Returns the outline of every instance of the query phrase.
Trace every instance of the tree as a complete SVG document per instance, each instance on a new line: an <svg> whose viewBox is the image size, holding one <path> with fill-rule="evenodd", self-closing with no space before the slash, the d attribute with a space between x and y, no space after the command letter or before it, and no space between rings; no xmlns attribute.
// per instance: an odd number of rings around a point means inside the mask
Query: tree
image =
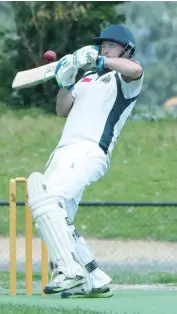
<svg viewBox="0 0 177 314"><path fill-rule="evenodd" d="M121 4L117 9L117 11L122 14L126 14L126 24L133 32L137 40L137 59L141 62L145 69L145 78L143 91L139 101L140 103L152 106L157 105L161 106L169 98L177 95L177 89L176 78L177 74L176 70L177 66L177 43L176 39L177 23L177 7L175 2L138 2L125 2L123 6Z"/></svg>
<svg viewBox="0 0 177 314"><path fill-rule="evenodd" d="M93 43L93 38L100 33L101 29L110 23L117 23L123 20L123 15L119 16L115 9L117 2L94 2L90 1L86 2L60 2L56 1L42 2L31 2L8 2L13 15L16 27L16 37L5 38L5 47L3 52L8 58L4 64L4 56L0 65L0 69L4 76L0 78L0 85L4 84L4 89L6 92L6 99L9 100L9 92L11 88L12 79L18 71L36 67L43 64L43 53L48 49L56 51L58 59L64 55L70 53L83 46ZM41 106L45 103L47 108L50 110L54 108L56 92L58 87L54 81L29 89L13 93L12 103L18 106Z"/></svg>

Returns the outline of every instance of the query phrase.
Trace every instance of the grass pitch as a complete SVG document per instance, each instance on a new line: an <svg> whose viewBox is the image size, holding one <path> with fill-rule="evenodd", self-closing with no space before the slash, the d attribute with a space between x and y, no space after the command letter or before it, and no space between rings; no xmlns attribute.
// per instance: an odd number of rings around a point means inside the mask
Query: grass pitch
<svg viewBox="0 0 177 314"><path fill-rule="evenodd" d="M26 314L52 314L56 313L67 314L102 314L100 313L109 314L168 314L166 313L176 314L177 303L176 292L174 291L138 291L128 290L126 291L115 291L113 297L108 299L79 299L69 300L65 299L63 300L58 296L51 296L43 297L37 296L29 297L25 296L9 297L11 296L4 297L0 297L0 314L15 314L19 313Z"/></svg>
<svg viewBox="0 0 177 314"><path fill-rule="evenodd" d="M98 182L87 188L83 196L83 201L160 201L177 201L176 189L177 183L176 167L177 163L177 156L176 152L177 142L176 121L171 119L167 119L155 122L137 121L128 121L123 130L113 152L111 167L105 176ZM30 110L10 111L1 112L0 121L1 128L0 137L1 146L0 155L1 164L0 173L1 182L0 189L1 200L8 200L8 187L10 178L21 176L27 176L34 171L44 171L44 167L51 153L59 141L65 119L52 115L45 114L41 111L34 108ZM177 211L176 207L147 207L143 208L131 207L106 207L80 207L76 221L76 225L79 231L85 236L92 236L106 238L120 238L149 239L177 241ZM8 235L9 231L8 223L9 217L9 212L7 207L0 207L0 235ZM18 210L18 217L17 228L18 234L24 233L24 208L20 207ZM24 191L21 183L18 189L18 200L24 200Z"/></svg>

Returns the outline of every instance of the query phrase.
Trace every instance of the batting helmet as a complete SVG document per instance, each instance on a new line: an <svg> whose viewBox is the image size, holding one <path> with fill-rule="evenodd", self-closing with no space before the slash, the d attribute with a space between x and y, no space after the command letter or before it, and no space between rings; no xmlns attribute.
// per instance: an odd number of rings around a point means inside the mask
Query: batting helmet
<svg viewBox="0 0 177 314"><path fill-rule="evenodd" d="M129 51L129 55L131 59L134 56L136 48L136 44L135 39L132 33L128 28L123 25L119 25L121 24L117 25L111 25L104 29L101 33L99 37L95 37L93 40L96 45L100 45L102 41L107 41L105 40L116 42L122 44L124 48L122 53L121 56L126 52Z"/></svg>

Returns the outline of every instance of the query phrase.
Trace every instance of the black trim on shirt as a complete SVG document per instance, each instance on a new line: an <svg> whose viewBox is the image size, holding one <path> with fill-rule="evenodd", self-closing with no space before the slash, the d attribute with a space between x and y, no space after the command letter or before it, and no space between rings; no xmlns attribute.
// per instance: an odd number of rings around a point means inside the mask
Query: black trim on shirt
<svg viewBox="0 0 177 314"><path fill-rule="evenodd" d="M120 118L120 117L126 108L133 102L137 99L138 95L132 98L126 99L124 96L122 91L120 79L118 74L116 71L115 76L117 84L117 96L114 104L110 112L105 125L104 130L101 137L99 144L100 147L104 152L106 155L108 152L109 144L110 146L114 133L114 127Z"/></svg>

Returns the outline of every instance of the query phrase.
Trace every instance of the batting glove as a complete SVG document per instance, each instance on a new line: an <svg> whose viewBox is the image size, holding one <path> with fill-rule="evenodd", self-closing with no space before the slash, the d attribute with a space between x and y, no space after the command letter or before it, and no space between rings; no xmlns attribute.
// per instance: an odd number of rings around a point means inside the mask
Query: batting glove
<svg viewBox="0 0 177 314"><path fill-rule="evenodd" d="M97 69L97 71L102 71L104 68L104 57L98 56L99 52L99 47L91 45L90 45L79 49L72 54L75 56L76 60L75 62L77 67L86 70L88 70L92 68Z"/></svg>
<svg viewBox="0 0 177 314"><path fill-rule="evenodd" d="M63 88L69 91L72 91L74 88L76 76L78 72L78 68L76 65L75 59L74 55L70 54L69 54L61 58L56 67L55 72L55 76L57 83L60 88Z"/></svg>

